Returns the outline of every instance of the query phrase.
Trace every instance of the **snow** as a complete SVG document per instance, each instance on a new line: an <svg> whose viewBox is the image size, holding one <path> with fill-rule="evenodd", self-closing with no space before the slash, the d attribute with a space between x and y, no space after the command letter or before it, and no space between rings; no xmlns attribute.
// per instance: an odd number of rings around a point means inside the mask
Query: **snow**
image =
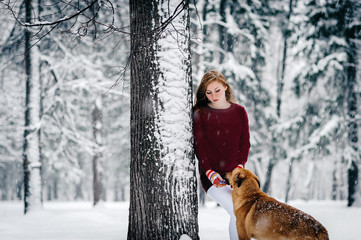
<svg viewBox="0 0 361 240"><path fill-rule="evenodd" d="M179 240L191 240L191 238L187 235L185 234L181 236Z"/></svg>
<svg viewBox="0 0 361 240"><path fill-rule="evenodd" d="M190 65L190 55L185 21L187 13L183 12L184 13L172 20L172 24L167 25L162 34L163 37L156 42L158 46L154 46L157 50L155 64L158 66L161 73L154 86L154 92L158 95L154 100L155 111L157 114L155 123L156 127L154 132L160 145L168 147L161 149L161 161L173 171L166 173L176 179L182 178L186 180L192 177L195 170L192 160L189 155L193 147L191 143L192 135L192 130L191 126L192 118L190 114L192 107L191 103L192 97L189 91L189 80L188 72ZM167 19L172 12L177 10L178 2L174 1L165 2L159 8L159 14L163 19ZM180 192L178 194L181 198L184 194ZM180 159L183 161L175 161ZM169 12L165 11L167 8Z"/></svg>
<svg viewBox="0 0 361 240"><path fill-rule="evenodd" d="M44 210L40 211L34 211L24 216L22 202L1 202L0 207L0 231L2 240L13 240L17 239L28 240L46 240L50 239L55 240L90 240L94 239L109 240L127 240L128 216L129 202L105 202L94 208L91 202L44 202ZM361 234L361 208L348 208L345 201L310 201L306 202L300 200L291 202L290 205L298 208L311 215L322 223L328 230L330 239L337 240L358 240ZM208 201L205 207L199 207L199 228L200 239L211 240L228 239L228 215L224 209L216 206L214 202ZM189 239L185 234L180 239L185 240Z"/></svg>

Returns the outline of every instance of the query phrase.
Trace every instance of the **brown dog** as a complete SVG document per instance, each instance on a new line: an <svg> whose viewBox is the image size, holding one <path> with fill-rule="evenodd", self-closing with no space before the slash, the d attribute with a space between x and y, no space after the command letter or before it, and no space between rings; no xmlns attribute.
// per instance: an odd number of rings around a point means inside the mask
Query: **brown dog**
<svg viewBox="0 0 361 240"><path fill-rule="evenodd" d="M261 191L258 177L250 171L242 168L237 168L231 173L227 173L226 177L233 188L232 196L238 234L240 240L248 240L252 238L257 239L278 240L282 239L286 240L311 239L320 239L324 240L329 239L327 231L323 225L309 215L301 211L286 204L280 202L270 197L265 193Z"/></svg>

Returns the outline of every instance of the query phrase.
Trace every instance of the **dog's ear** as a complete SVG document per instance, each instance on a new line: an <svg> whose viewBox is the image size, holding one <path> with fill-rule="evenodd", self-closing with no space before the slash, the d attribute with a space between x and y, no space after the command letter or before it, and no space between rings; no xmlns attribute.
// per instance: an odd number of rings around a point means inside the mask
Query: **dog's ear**
<svg viewBox="0 0 361 240"><path fill-rule="evenodd" d="M257 181L259 188L261 188L261 185L259 180L258 177L255 177L256 182Z"/></svg>
<svg viewBox="0 0 361 240"><path fill-rule="evenodd" d="M240 187L243 181L243 180L244 179L240 178L239 174L240 175L238 172L234 178L234 180L238 187Z"/></svg>
<svg viewBox="0 0 361 240"><path fill-rule="evenodd" d="M245 174L241 173L243 172L239 172L235 175L234 180L238 187L239 187L241 186L243 181L245 178Z"/></svg>

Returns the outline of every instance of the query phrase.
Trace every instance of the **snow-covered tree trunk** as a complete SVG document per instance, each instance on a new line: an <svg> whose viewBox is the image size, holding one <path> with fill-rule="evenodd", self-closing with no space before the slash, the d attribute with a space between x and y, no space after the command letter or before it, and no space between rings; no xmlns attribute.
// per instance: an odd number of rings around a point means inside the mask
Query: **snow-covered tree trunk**
<svg viewBox="0 0 361 240"><path fill-rule="evenodd" d="M192 144L192 94L189 21L188 2L184 1L130 1L131 51L131 138L130 203L128 239L179 239L181 235L186 234L193 239L198 239L196 170Z"/></svg>
<svg viewBox="0 0 361 240"><path fill-rule="evenodd" d="M291 29L290 28L290 18L292 14L293 10L293 0L289 0L289 7L288 11L284 20L285 26L283 30L282 28L283 44L283 49L282 60L280 68L280 72L278 76L277 83L277 108L276 112L278 117L280 118L281 114L281 108L283 91L285 75L286 65L288 46L288 40L290 36Z"/></svg>
<svg viewBox="0 0 361 240"><path fill-rule="evenodd" d="M103 179L103 174L102 155L101 148L103 144L102 135L102 97L98 96L95 101L94 108L92 113L93 127L93 134L94 140L97 146L94 154L92 163L93 175L93 205L95 205L106 196L104 194L104 189L102 181Z"/></svg>
<svg viewBox="0 0 361 240"><path fill-rule="evenodd" d="M23 146L23 159L24 181L24 213L27 213L30 209L41 208L42 204L42 199L41 166L39 148L39 133L38 135L40 120L40 100L41 94L40 90L39 57L39 51L37 46L32 46L31 39L32 30L31 32L30 29L25 29L25 47L24 58L26 78L25 119L24 141ZM26 22L30 24L32 17L32 12L38 8L32 6L32 1L30 0L25 1Z"/></svg>
<svg viewBox="0 0 361 240"><path fill-rule="evenodd" d="M287 13L284 19L280 19L286 24L283 30L282 28L283 43L282 60L280 63L280 69L277 75L277 91L276 110L276 114L279 122L281 116L281 107L282 101L283 91L285 76L286 65L288 46L288 40L290 36L290 28L289 30L290 22L290 18L292 14L293 8L293 1L289 0L288 4L289 8ZM263 189L264 192L268 192L270 186L272 173L274 165L277 163L277 158L279 158L276 153L278 147L277 145L278 141L276 137L273 136L271 149L272 156L268 164L266 178L265 183ZM295 159L291 159L289 164L288 177L286 191L286 196L285 201L287 202L291 184L293 161Z"/></svg>
<svg viewBox="0 0 361 240"><path fill-rule="evenodd" d="M223 24L218 24L219 45L220 49L222 49L219 54L219 63L221 64L227 61L227 58L229 58L228 54L233 54L233 46L235 39L235 38L231 33L230 27L228 25L227 28L224 24L231 25L231 24L235 22L230 23L230 19L234 16L231 15L235 13L234 12L235 4L227 0L220 0L219 3L219 10L220 20Z"/></svg>
<svg viewBox="0 0 361 240"><path fill-rule="evenodd" d="M360 16L356 17L358 13L354 11L360 6L359 1L355 3L351 0L345 2L345 7L347 11L345 11L344 24L349 26L348 30L345 33L345 38L348 45L346 73L347 79L347 87L346 91L347 97L348 116L349 120L348 127L349 128L348 135L349 144L353 149L355 154L349 165L348 172L348 206L352 206L356 200L355 206L361 206L361 198L360 187L358 187L359 179L359 167L361 166L359 151L358 131L359 125L357 121L358 104L357 81L358 52L357 38L359 37L360 22ZM359 27L349 27L353 25L353 19Z"/></svg>
<svg viewBox="0 0 361 240"><path fill-rule="evenodd" d="M104 167L102 159L103 153L102 154L103 139L102 134L103 124L102 117L103 107L103 103L101 93L96 98L94 102L94 107L92 112L93 130L93 134L94 142L96 143L97 147L94 154L92 163L93 175L93 203L94 207L99 201L105 200L105 188L103 184ZM93 44L96 45L96 35L97 37L96 20L97 16L95 7L93 4L90 10L93 17L92 22L94 27L90 31L92 36Z"/></svg>

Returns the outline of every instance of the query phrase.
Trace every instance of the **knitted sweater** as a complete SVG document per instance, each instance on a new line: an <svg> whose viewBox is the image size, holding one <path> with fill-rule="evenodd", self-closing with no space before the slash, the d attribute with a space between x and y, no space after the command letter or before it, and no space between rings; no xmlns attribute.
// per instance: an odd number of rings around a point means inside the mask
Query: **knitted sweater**
<svg viewBox="0 0 361 240"><path fill-rule="evenodd" d="M206 191L213 185L208 179L205 174L207 170L211 169L218 172L223 178L226 172L231 172L238 164L242 164L244 166L247 161L250 145L250 138L248 120L247 114L244 108L240 105L232 103L230 107L226 109L214 109L208 106L204 111L200 110L196 110L193 115L194 121L194 143L195 151L199 164L199 169L201 182L204 189Z"/></svg>

